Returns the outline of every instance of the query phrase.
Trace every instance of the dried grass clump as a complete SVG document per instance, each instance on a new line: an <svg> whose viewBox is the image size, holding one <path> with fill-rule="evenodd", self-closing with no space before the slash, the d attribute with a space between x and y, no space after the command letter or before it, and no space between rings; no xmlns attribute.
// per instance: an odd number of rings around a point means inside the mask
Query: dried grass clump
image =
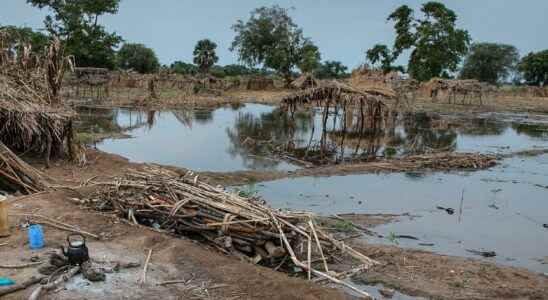
<svg viewBox="0 0 548 300"><path fill-rule="evenodd" d="M8 47L8 33L0 31L0 141L14 151L27 151L31 150L47 153L47 163L52 149L56 153L61 151L64 141L70 139L71 121L75 114L73 110L64 106L59 94L66 69L73 67L70 59L64 55L61 43L57 38L53 39L49 47L45 48L43 56L32 54L30 45L21 45L15 50Z"/></svg>
<svg viewBox="0 0 548 300"><path fill-rule="evenodd" d="M302 73L298 78L294 80L291 84L292 87L298 89L302 89L313 88L319 86L319 81L310 73Z"/></svg>

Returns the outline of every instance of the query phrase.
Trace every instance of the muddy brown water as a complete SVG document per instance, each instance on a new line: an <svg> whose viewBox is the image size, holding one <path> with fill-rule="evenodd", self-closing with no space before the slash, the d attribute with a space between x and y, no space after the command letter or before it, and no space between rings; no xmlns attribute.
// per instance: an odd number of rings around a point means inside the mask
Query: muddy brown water
<svg viewBox="0 0 548 300"><path fill-rule="evenodd" d="M548 229L542 226L548 222L548 155L534 157L517 157L506 159L496 168L473 172L456 172L373 174L323 177L307 177L259 183L249 188L256 191L274 207L312 211L325 215L340 213L374 213L407 214L394 222L374 228L382 237L365 237L372 243L397 243L401 246L428 250L445 254L480 258L503 264L525 267L543 273L548 273ZM250 147L244 142L248 136L255 141L293 142L298 147L320 138L321 114L297 113L294 127L289 126L289 116L272 106L256 104L249 104L239 107L225 107L209 110L188 110L151 112L122 109L81 109L80 131L98 133L112 131L125 132L133 137L126 139L107 139L95 145L101 150L122 155L136 162L150 162L184 167L200 171L276 170L291 171L299 167L289 162L269 157L259 142ZM463 152L504 153L548 147L548 115L499 114L437 115L415 114L403 118L393 131L373 141L347 135L336 153L342 157L387 155L387 149L392 149L390 155L400 155L441 149ZM341 140L338 131L341 122L330 116L328 137L337 145ZM497 257L483 258L466 250L496 251ZM398 235L410 235L419 239L390 238ZM436 207L453 208L453 215Z"/></svg>

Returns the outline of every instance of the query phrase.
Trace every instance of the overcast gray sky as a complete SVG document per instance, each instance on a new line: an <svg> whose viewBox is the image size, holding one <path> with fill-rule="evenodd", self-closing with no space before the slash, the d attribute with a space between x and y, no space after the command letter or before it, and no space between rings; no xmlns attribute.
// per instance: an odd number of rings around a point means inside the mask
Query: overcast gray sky
<svg viewBox="0 0 548 300"><path fill-rule="evenodd" d="M199 39L210 38L218 44L219 64L236 63L237 59L228 49L234 35L231 26L238 19L246 20L249 16L250 11L257 7L277 4L283 7L295 7L290 13L295 22L303 28L305 35L311 38L319 46L324 60L338 60L352 68L364 62L364 51L379 42L391 45L394 37L393 24L386 22L386 17L399 5L406 4L416 9L425 1L377 0L282 0L276 1L224 0L122 0L118 14L114 16L104 16L100 20L108 29L121 35L126 41L143 43L155 50L162 63L168 64L176 60L191 61L194 45ZM469 31L474 41L484 41L506 43L515 45L523 56L531 51L548 49L548 0L448 0L443 2L459 16L458 26ZM0 25L24 25L36 28L42 27L42 21L47 11L36 9L27 4L25 0L0 0ZM398 63L405 64L407 59L403 56Z"/></svg>

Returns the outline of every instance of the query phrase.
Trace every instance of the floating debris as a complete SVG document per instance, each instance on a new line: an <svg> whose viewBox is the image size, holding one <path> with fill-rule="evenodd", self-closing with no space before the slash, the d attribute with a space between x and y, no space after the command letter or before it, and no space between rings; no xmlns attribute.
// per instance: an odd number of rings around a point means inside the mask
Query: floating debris
<svg viewBox="0 0 548 300"><path fill-rule="evenodd" d="M441 210L445 210L449 215L453 215L455 211L453 208L445 208L440 206L436 206L437 209Z"/></svg>
<svg viewBox="0 0 548 300"><path fill-rule="evenodd" d="M494 251L485 251L470 249L466 249L466 251L471 253L473 254L480 255L487 258L488 257L494 257L496 256L496 252Z"/></svg>

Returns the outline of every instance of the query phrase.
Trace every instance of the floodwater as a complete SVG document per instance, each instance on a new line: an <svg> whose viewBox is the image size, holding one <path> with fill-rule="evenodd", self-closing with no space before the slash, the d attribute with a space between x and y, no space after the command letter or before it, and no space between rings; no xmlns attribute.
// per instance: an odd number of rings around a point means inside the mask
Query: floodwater
<svg viewBox="0 0 548 300"><path fill-rule="evenodd" d="M454 172L373 174L285 179L258 184L254 187L273 207L312 211L326 215L340 213L374 213L407 214L395 222L379 226L374 229L385 237L365 237L372 243L397 243L401 246L429 250L445 254L482 258L466 250L495 251L497 257L485 259L499 263L525 267L540 272L548 272L548 229L542 226L548 222L548 155L533 157L517 157L505 159L501 165L487 170L471 172ZM101 150L121 155L135 162L149 162L179 166L200 171L278 170L289 171L299 168L286 161L272 158L270 154L280 147L291 145L292 150L308 147L321 139L321 113L295 113L293 124L286 113L272 106L256 104L207 110L141 111L123 109L81 109L79 130L87 133L124 132L132 137L125 139L107 139L95 145ZM325 137L336 146L336 154L341 157L382 156L391 148L391 156L439 150L464 152L505 153L548 147L548 116L515 114L437 115L416 114L402 117L394 128L380 136L362 138L340 131L341 121L332 116L328 119ZM394 235L414 235L418 240L385 238ZM451 208L453 214L436 207Z"/></svg>
<svg viewBox="0 0 548 300"><path fill-rule="evenodd" d="M84 120L80 127L87 132L107 132L112 129L118 130L129 134L132 138L120 139L106 139L95 146L102 151L121 155L135 162L149 162L182 167L198 171L217 171L222 172L244 170L294 170L298 167L286 162L254 154L242 145L241 130L238 126L239 116L250 114L259 115L270 112L274 109L270 106L249 104L244 107L225 107L213 110L197 110L159 111L151 112L122 109L81 109L80 116ZM278 135L284 135L284 129L280 128Z"/></svg>
<svg viewBox="0 0 548 300"><path fill-rule="evenodd" d="M131 135L129 139L107 139L96 145L100 150L121 155L135 162L150 162L183 167L200 171L229 171L254 170L269 171L273 170L292 171L298 167L289 162L273 158L272 153L278 153L304 160L307 153L318 153L316 148L322 136L320 113L297 112L292 123L288 114L273 106L257 104L248 104L243 106L203 110L142 111L123 109L80 109L80 131L91 133L122 132ZM548 142L548 122L529 123L512 121L512 116L506 116L507 121L500 121L498 116L481 116L471 119L464 119L458 116L431 116L424 114L416 114L402 117L394 128L381 135L364 136L351 131L341 132L341 120L331 115L328 119L325 137L335 159L369 159L383 156L422 153L434 150L492 153L505 153L542 147ZM513 117L519 121L524 117Z"/></svg>
<svg viewBox="0 0 548 300"><path fill-rule="evenodd" d="M539 157L515 158L507 159L500 165L491 169L473 172L431 173L424 174L416 173L373 174L287 179L261 183L257 187L259 194L274 207L310 211L325 215L341 213L392 214L406 214L396 222L379 226L373 229L387 238L365 237L372 243L397 243L401 246L423 249L445 254L480 258L465 249L496 251L497 257L488 259L500 263L524 267L541 272L548 272L548 229L542 226L548 222L548 154ZM387 237L395 235L412 235L420 240L402 239L393 240ZM436 207L453 208L453 215ZM418 243L433 243L433 246L422 246Z"/></svg>

